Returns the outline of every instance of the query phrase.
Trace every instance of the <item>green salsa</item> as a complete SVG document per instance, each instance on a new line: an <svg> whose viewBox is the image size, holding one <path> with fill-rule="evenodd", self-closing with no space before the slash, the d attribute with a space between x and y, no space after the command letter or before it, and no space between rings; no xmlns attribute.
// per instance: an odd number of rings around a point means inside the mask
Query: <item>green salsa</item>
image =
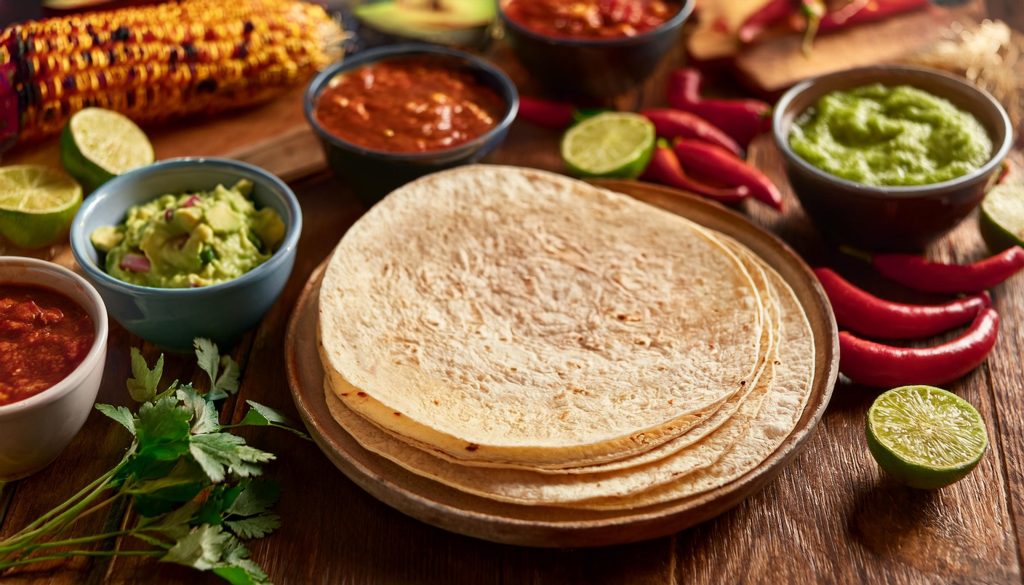
<svg viewBox="0 0 1024 585"><path fill-rule="evenodd" d="M229 189L221 185L210 191L163 195L145 204L130 207L123 224L98 228L90 235L93 246L106 254L105 269L108 274L127 283L158 288L182 288L206 286L225 282L241 276L269 259L285 236L285 226L280 216L268 207L257 210L251 199L252 182L242 179Z"/></svg>
<svg viewBox="0 0 1024 585"><path fill-rule="evenodd" d="M828 93L798 118L789 137L790 146L800 156L815 167L842 178L872 186L908 186L938 183L964 175L984 165L992 155L992 142L983 126L973 117L946 100L919 89L904 85L888 87L879 83L848 90Z"/></svg>

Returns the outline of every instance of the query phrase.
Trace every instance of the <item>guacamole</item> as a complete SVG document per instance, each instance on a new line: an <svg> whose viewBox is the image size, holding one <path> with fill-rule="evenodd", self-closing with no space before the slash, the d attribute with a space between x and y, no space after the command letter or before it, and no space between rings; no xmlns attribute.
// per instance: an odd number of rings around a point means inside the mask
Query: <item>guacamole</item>
<svg viewBox="0 0 1024 585"><path fill-rule="evenodd" d="M100 251L106 253L105 272L118 279L136 285L163 288L182 288L206 286L225 282L241 276L269 259L285 236L285 226L280 216L269 207L257 210L251 199L252 182L242 179L229 189L220 184L213 191L163 195L145 204L130 207L123 224L97 228L91 235L92 244Z"/></svg>
<svg viewBox="0 0 1024 585"><path fill-rule="evenodd" d="M789 137L790 147L809 163L838 177L873 186L907 186L931 184L950 180L968 173L984 165L991 157L993 145L983 126L971 115L959 109L948 101L916 88L904 85L891 87L875 84L849 90L829 92L798 118Z"/></svg>

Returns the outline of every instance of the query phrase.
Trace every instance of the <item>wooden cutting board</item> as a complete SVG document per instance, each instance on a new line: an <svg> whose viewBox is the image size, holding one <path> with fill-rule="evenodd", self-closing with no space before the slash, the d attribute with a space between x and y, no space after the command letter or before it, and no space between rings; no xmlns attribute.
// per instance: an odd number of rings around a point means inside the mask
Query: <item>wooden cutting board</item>
<svg viewBox="0 0 1024 585"><path fill-rule="evenodd" d="M729 34L715 29L711 23L701 22L687 41L687 52L695 61L710 63L731 62L739 79L753 91L764 96L775 96L800 80L853 67L894 61L923 48L941 37L944 29L956 20L981 20L986 13L984 0L971 0L961 6L948 8L936 6L873 23L868 23L839 32L818 37L809 56L801 51L801 35L797 33L778 36L744 48Z"/></svg>

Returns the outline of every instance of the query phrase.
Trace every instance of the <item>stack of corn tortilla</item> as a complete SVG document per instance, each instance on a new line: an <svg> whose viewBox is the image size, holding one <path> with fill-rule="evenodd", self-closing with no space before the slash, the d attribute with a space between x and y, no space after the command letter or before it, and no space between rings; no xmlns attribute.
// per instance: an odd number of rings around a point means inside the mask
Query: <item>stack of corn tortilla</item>
<svg viewBox="0 0 1024 585"><path fill-rule="evenodd" d="M814 363L814 341L810 325L792 290L772 268L739 242L657 207L559 175L521 168L479 165L433 174L399 189L373 208L348 231L328 262L319 296L319 343L329 407L337 423L363 447L416 474L476 496L521 505L596 510L626 510L686 499L734 481L763 462L795 428L810 394Z"/></svg>

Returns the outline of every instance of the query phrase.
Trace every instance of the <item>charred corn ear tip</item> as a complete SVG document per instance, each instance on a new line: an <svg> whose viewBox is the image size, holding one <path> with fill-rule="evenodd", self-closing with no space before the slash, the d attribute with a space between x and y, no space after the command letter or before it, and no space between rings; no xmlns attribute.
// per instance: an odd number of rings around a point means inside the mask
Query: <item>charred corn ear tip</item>
<svg viewBox="0 0 1024 585"><path fill-rule="evenodd" d="M118 111L141 123L185 115L209 113L251 105L277 96L342 55L343 27L320 6L295 0L187 0L22 23L0 31L0 75L6 75L17 97L20 120L19 141L30 140L58 133L74 113L86 107L101 107Z"/></svg>

